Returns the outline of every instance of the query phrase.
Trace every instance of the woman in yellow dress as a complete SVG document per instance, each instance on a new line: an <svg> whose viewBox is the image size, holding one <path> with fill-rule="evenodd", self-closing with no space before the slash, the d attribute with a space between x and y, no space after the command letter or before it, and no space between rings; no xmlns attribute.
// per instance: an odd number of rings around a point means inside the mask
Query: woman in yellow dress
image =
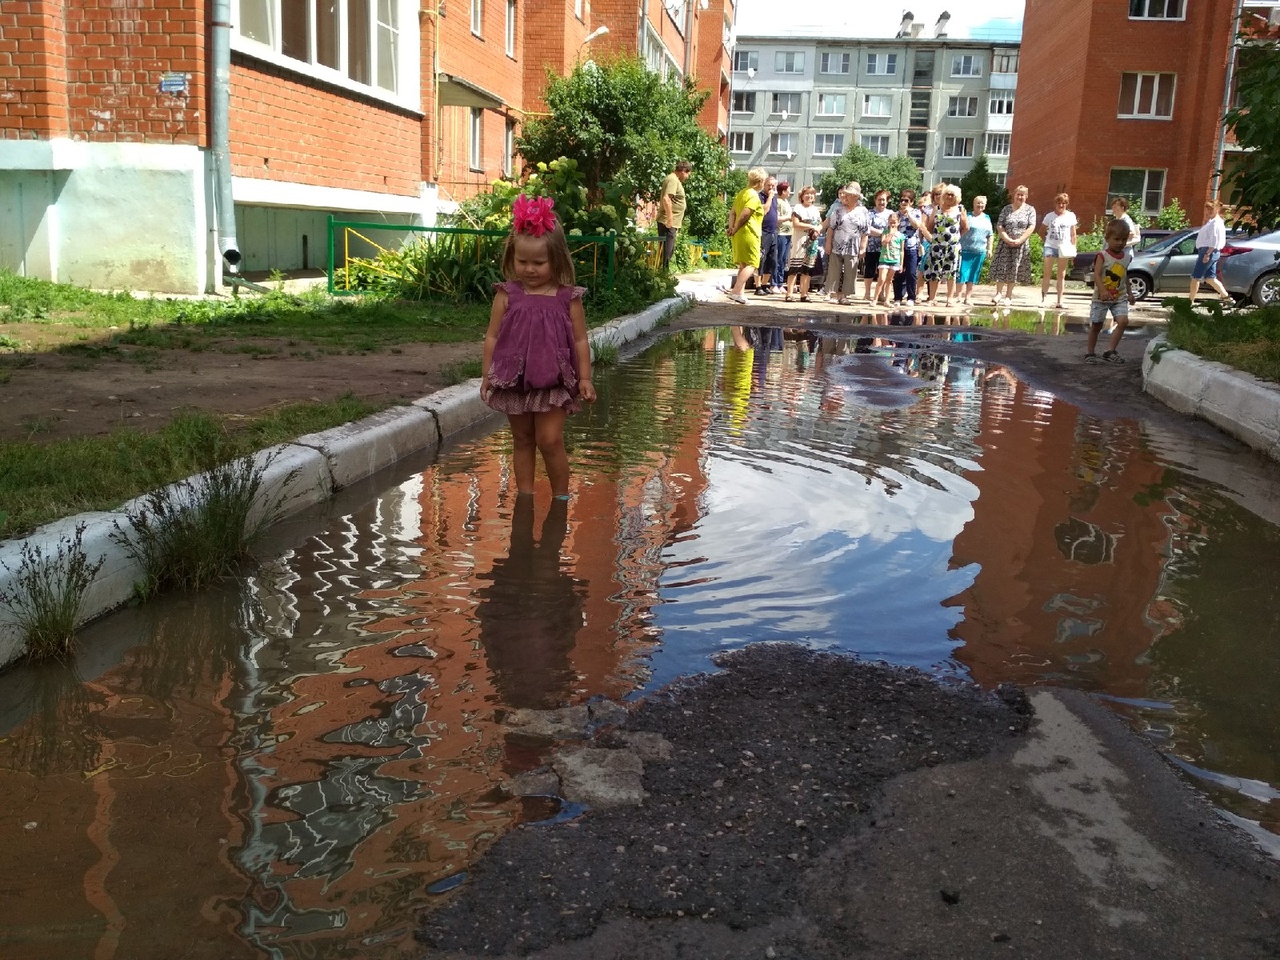
<svg viewBox="0 0 1280 960"><path fill-rule="evenodd" d="M764 186L768 174L763 168L752 168L747 175L747 186L735 197L727 228L728 235L731 239L733 259L739 269L732 289L725 291L727 297L739 303L747 303L744 294L747 281L754 273L760 262L762 227L764 212L759 192Z"/></svg>

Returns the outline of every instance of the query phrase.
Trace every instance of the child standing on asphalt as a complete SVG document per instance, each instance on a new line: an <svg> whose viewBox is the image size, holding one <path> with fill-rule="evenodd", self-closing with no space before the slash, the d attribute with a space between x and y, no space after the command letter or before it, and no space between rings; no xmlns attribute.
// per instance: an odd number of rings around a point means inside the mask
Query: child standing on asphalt
<svg viewBox="0 0 1280 960"><path fill-rule="evenodd" d="M1090 312L1090 323L1085 361L1089 363L1101 362L1095 350L1105 318L1109 312L1116 323L1107 349L1101 356L1102 361L1120 364L1126 362L1116 350L1127 324L1129 306L1136 301L1129 287L1127 272L1132 255L1126 244L1130 233L1128 225L1123 220L1112 220L1104 231L1104 249L1096 255L1093 268L1094 282L1094 295Z"/></svg>
<svg viewBox="0 0 1280 960"><path fill-rule="evenodd" d="M575 285L575 273L564 231L553 211L554 200L520 195L513 205L514 222L504 250L502 269L506 282L495 285L496 293L484 344L480 393L483 402L508 416L513 438L513 464L518 494L533 493L537 452L541 452L554 498L569 499L569 465L562 434L567 414L579 412L581 399L592 403L597 397L591 378L591 355L582 301L586 289Z"/></svg>
<svg viewBox="0 0 1280 960"><path fill-rule="evenodd" d="M899 229L899 215L895 212L889 212L887 224L880 239L881 243L877 265L878 279L874 298L876 303L888 304L893 298L894 275L898 270L902 260L905 237Z"/></svg>

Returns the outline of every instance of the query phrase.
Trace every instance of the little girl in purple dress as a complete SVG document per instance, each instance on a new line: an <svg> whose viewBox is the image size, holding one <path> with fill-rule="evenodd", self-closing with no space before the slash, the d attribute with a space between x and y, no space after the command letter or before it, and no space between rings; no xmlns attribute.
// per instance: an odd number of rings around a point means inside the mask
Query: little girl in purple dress
<svg viewBox="0 0 1280 960"><path fill-rule="evenodd" d="M506 282L495 285L496 293L484 345L480 394L484 403L508 416L513 438L513 464L518 494L533 493L537 451L541 453L555 499L569 499L569 465L563 439L565 417L580 410L580 399L592 403L597 397L591 378L591 353L582 301L586 289L575 285L575 274L566 238L549 198L530 198L520 194L513 205L514 223L504 251L502 269Z"/></svg>

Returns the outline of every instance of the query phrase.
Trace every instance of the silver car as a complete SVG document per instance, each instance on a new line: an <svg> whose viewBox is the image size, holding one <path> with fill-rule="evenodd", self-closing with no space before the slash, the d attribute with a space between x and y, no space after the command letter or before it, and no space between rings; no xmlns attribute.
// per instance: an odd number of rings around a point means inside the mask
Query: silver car
<svg viewBox="0 0 1280 960"><path fill-rule="evenodd" d="M1229 293L1241 300L1249 299L1259 307L1280 302L1280 230L1243 238L1229 238L1227 246L1222 252L1218 270L1219 278Z"/></svg>
<svg viewBox="0 0 1280 960"><path fill-rule="evenodd" d="M1133 256L1128 272L1131 291L1137 300L1142 300L1152 293L1166 293L1189 292L1191 270L1195 261L1196 230L1184 230L1175 233Z"/></svg>

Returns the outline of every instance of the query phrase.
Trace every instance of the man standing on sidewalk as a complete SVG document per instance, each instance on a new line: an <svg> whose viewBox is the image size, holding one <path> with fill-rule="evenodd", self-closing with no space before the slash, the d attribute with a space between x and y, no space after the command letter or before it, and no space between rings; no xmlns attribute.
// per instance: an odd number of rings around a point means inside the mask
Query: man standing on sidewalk
<svg viewBox="0 0 1280 960"><path fill-rule="evenodd" d="M684 184L691 172L691 162L681 159L675 164L673 172L663 181L659 202L657 232L663 241L662 264L664 270L668 269L674 252L677 235L682 225L686 209L686 199Z"/></svg>

